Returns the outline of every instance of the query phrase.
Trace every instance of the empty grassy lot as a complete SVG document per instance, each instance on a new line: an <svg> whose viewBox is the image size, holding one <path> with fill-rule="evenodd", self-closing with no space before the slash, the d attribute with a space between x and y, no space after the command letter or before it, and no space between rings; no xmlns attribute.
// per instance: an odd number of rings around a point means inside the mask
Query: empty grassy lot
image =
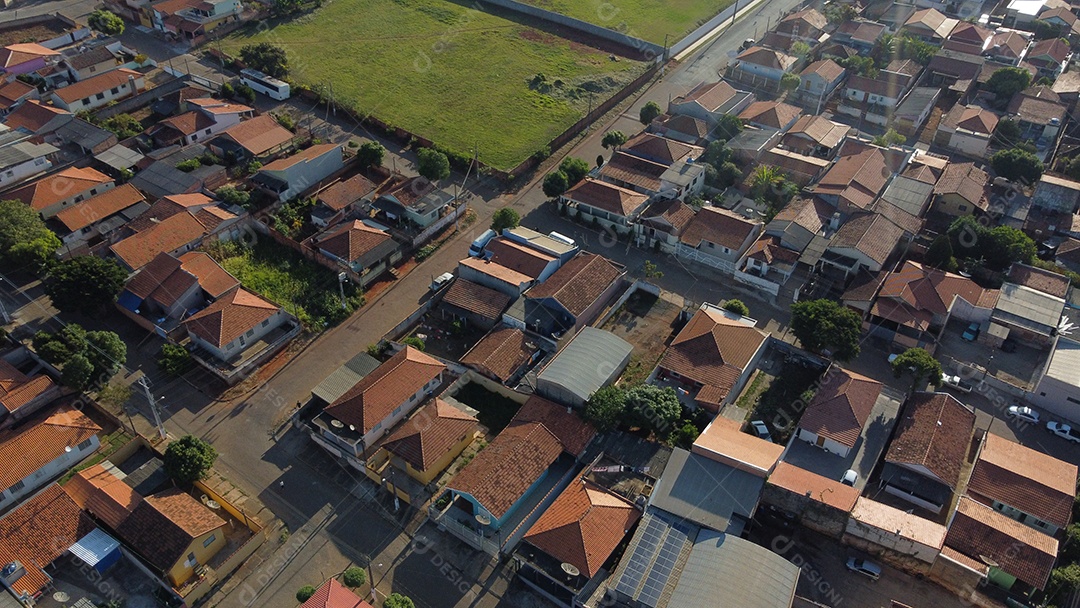
<svg viewBox="0 0 1080 608"><path fill-rule="evenodd" d="M480 160L496 168L508 169L546 146L549 141L584 115L591 103L599 103L644 71L644 64L623 58L613 62L608 53L445 0L333 0L313 13L281 22L271 22L239 31L222 41L222 49L235 56L244 44L268 41L286 48L290 63L290 80L314 87L330 83L337 102L412 132L469 157L478 145Z"/></svg>
<svg viewBox="0 0 1080 608"><path fill-rule="evenodd" d="M697 27L732 4L733 0L520 0L528 4L556 12L657 44L662 45L667 34L669 44L673 44Z"/></svg>

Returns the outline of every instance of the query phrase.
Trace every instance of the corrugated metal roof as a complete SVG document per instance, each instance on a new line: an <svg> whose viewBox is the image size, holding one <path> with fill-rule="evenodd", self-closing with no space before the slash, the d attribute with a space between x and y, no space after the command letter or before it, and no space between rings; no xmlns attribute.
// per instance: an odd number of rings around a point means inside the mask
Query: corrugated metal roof
<svg viewBox="0 0 1080 608"><path fill-rule="evenodd" d="M790 606L793 600L800 569L783 557L763 547L738 537L703 529L699 533L670 600L669 606L711 606L722 596L725 608L772 608L780 606Z"/></svg>
<svg viewBox="0 0 1080 608"><path fill-rule="evenodd" d="M363 351L348 361L324 379L312 392L313 396L317 397L328 403L332 403L344 394L380 365L379 361Z"/></svg>
<svg viewBox="0 0 1080 608"><path fill-rule="evenodd" d="M593 392L612 381L619 375L628 361L633 347L624 340L609 332L591 327L584 327L538 376L538 382L553 384L571 393L582 401L587 400Z"/></svg>
<svg viewBox="0 0 1080 608"><path fill-rule="evenodd" d="M99 528L95 529L72 545L69 549L71 553L90 566L96 565L119 547L120 543Z"/></svg>
<svg viewBox="0 0 1080 608"><path fill-rule="evenodd" d="M765 479L682 449L675 449L661 478L651 498L650 504L698 524L720 531L727 531L733 515L738 515L748 519L756 507Z"/></svg>

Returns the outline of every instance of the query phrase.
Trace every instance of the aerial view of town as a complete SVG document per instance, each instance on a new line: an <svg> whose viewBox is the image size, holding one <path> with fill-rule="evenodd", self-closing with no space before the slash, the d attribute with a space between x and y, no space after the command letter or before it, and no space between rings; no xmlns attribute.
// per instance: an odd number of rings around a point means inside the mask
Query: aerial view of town
<svg viewBox="0 0 1080 608"><path fill-rule="evenodd" d="M0 608L1080 608L1080 0L0 0Z"/></svg>

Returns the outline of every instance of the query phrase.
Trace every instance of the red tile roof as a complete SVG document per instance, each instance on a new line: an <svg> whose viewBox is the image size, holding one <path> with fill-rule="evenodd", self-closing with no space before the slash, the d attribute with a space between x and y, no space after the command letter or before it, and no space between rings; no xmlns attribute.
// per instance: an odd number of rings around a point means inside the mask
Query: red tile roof
<svg viewBox="0 0 1080 608"><path fill-rule="evenodd" d="M331 578L318 588L312 596L302 604L300 608L372 608L370 605L335 579Z"/></svg>
<svg viewBox="0 0 1080 608"><path fill-rule="evenodd" d="M126 87L130 93L129 77L137 81L143 79L143 75L138 72L124 68L119 68L55 90L52 93L69 105L80 100L117 87Z"/></svg>
<svg viewBox="0 0 1080 608"><path fill-rule="evenodd" d="M704 153L704 148L680 142L647 132L642 132L626 141L619 149L632 154L653 159L658 162L670 164L689 157L696 158Z"/></svg>
<svg viewBox="0 0 1080 608"><path fill-rule="evenodd" d="M227 135L234 141L254 156L260 156L270 150L285 144L293 138L293 133L283 128L271 115L260 115L233 126L223 131L221 135Z"/></svg>
<svg viewBox="0 0 1080 608"><path fill-rule="evenodd" d="M840 157L813 188L814 193L825 196L837 196L840 203L846 203L858 208L865 208L873 202L885 187L891 173L881 150L876 148L868 148L853 154Z"/></svg>
<svg viewBox="0 0 1080 608"><path fill-rule="evenodd" d="M965 496L960 499L945 540L946 545L969 557L994 566L1039 589L1045 588L1058 553L1058 541L1047 535L995 511Z"/></svg>
<svg viewBox="0 0 1080 608"><path fill-rule="evenodd" d="M5 198L21 200L36 211L40 212L62 201L87 192L92 188L112 183L113 179L92 168L82 168L70 167L5 194Z"/></svg>
<svg viewBox="0 0 1080 608"><path fill-rule="evenodd" d="M574 456L580 456L596 434L595 429L576 414L568 412L567 408L533 394L513 417L512 422L540 422L559 440L564 450Z"/></svg>
<svg viewBox="0 0 1080 608"><path fill-rule="evenodd" d="M596 302L621 274L622 270L605 257L595 254L582 251L561 267L545 281L526 292L526 297L534 300L545 298L552 298L575 317L580 315Z"/></svg>
<svg viewBox="0 0 1080 608"><path fill-rule="evenodd" d="M527 532L524 539L560 562L573 564L585 578L590 578L597 573L641 516L640 511L622 497L584 479L573 482L562 492Z"/></svg>
<svg viewBox="0 0 1080 608"><path fill-rule="evenodd" d="M165 252L159 254L150 262L141 268L127 283L126 290L139 298L152 300L164 308L169 308L179 300L199 280L194 275L182 269L182 262Z"/></svg>
<svg viewBox="0 0 1080 608"><path fill-rule="evenodd" d="M975 414L950 394L920 392L912 395L904 406L894 437L886 456L887 462L924 468L953 490L957 488L966 459L975 422Z"/></svg>
<svg viewBox="0 0 1080 608"><path fill-rule="evenodd" d="M117 474L118 470L107 462L108 468L102 464L96 464L76 474L63 487L64 491L86 512L113 529L117 529L141 501L142 497Z"/></svg>
<svg viewBox="0 0 1080 608"><path fill-rule="evenodd" d="M459 261L459 265L470 269L516 287L531 282L534 278L494 262L478 258L469 257Z"/></svg>
<svg viewBox="0 0 1080 608"><path fill-rule="evenodd" d="M48 122L59 116L66 115L70 116L71 112L52 106L44 104L37 100L31 99L22 104L7 116L4 122L7 126L13 129L22 128L34 133L46 126Z"/></svg>
<svg viewBox="0 0 1080 608"><path fill-rule="evenodd" d="M538 348L521 329L504 327L490 333L468 351L460 360L462 364L472 367L485 374L492 376L500 382L505 382L518 370L530 360Z"/></svg>
<svg viewBox="0 0 1080 608"><path fill-rule="evenodd" d="M767 480L768 484L784 489L796 495L810 498L846 513L850 512L854 507L860 495L859 491L840 482L797 467L781 460Z"/></svg>
<svg viewBox="0 0 1080 608"><path fill-rule="evenodd" d="M960 298L974 306L991 307L996 301L997 290L987 290L970 280L959 275L949 273L911 261L905 261L901 268L887 276L879 293L879 298L898 300L918 311L926 311L934 315L945 315L952 306L955 298Z"/></svg>
<svg viewBox="0 0 1080 608"><path fill-rule="evenodd" d="M5 110L9 108L21 99L37 90L36 87L18 80L14 80L4 84L0 84L0 108Z"/></svg>
<svg viewBox="0 0 1080 608"><path fill-rule="evenodd" d="M217 299L234 288L240 285L240 282L223 268L207 254L199 251L194 251L183 254L180 259L182 269L196 277L202 289L212 298Z"/></svg>
<svg viewBox="0 0 1080 608"><path fill-rule="evenodd" d="M0 519L0 562L6 564L16 561L20 562L27 572L10 585L16 593L34 597L52 583L52 579L43 569L66 553L68 549L96 527L73 500L65 494L60 486L53 484Z"/></svg>
<svg viewBox="0 0 1080 608"><path fill-rule="evenodd" d="M357 219L352 222L343 224L329 230L318 238L317 243L318 248L326 251L348 262L354 262L380 245L391 240L390 235L383 231L369 226Z"/></svg>
<svg viewBox="0 0 1080 608"><path fill-rule="evenodd" d="M222 100L206 97L208 98L187 99L188 105L197 107L206 112L212 114L233 114L249 112L253 112L255 110L247 105L233 103Z"/></svg>
<svg viewBox="0 0 1080 608"><path fill-rule="evenodd" d="M849 248L860 252L870 259L880 264L884 263L895 249L903 236L904 230L882 215L877 213L869 212L855 215L848 219L833 236L829 243L829 248Z"/></svg>
<svg viewBox="0 0 1080 608"><path fill-rule="evenodd" d="M532 279L537 279L554 262L555 258L532 248L502 237L497 237L488 242L484 249L487 260L527 276Z"/></svg>
<svg viewBox="0 0 1080 608"><path fill-rule="evenodd" d="M1010 268L1006 278L1008 282L1024 286L1060 298L1065 298L1070 284L1069 280L1062 275L1043 269L1015 262Z"/></svg>
<svg viewBox="0 0 1080 608"><path fill-rule="evenodd" d="M73 233L108 218L145 200L145 196L130 184L123 184L62 210L54 217Z"/></svg>
<svg viewBox="0 0 1080 608"><path fill-rule="evenodd" d="M782 52L769 49L759 46L752 46L741 53L737 56L737 60L774 69L785 71L797 62L797 58Z"/></svg>
<svg viewBox="0 0 1080 608"><path fill-rule="evenodd" d="M696 103L709 112L716 111L739 93L727 82L722 80L717 82L703 82L694 87L689 93L684 96L677 97L671 102L676 104L689 103Z"/></svg>
<svg viewBox="0 0 1080 608"><path fill-rule="evenodd" d="M578 203L609 212L615 215L625 217L633 217L649 200L648 196L612 184L587 177L563 194L564 198Z"/></svg>
<svg viewBox="0 0 1080 608"><path fill-rule="evenodd" d="M288 169L297 164L304 161L310 161L329 153L335 149L341 150L341 145L329 143L330 144L316 144L307 149L285 158L278 159L262 167L260 171L282 171Z"/></svg>
<svg viewBox="0 0 1080 608"><path fill-rule="evenodd" d="M155 132L164 127L168 127L185 136L189 136L214 125L216 121L202 112L196 111L190 111L178 115L166 118L157 123L150 131Z"/></svg>
<svg viewBox="0 0 1080 608"><path fill-rule="evenodd" d="M73 448L79 444L96 436L102 429L83 413L65 404L54 409L47 415L38 416L16 428L10 428L0 432L0 461L6 464L0 468L0 486L7 488L37 471L55 459L65 454L65 448Z"/></svg>
<svg viewBox="0 0 1080 608"><path fill-rule="evenodd" d="M975 166L974 163L949 163L934 189L934 194L939 196L952 194L957 195L972 205L984 210L989 206L984 192L989 180L988 174Z"/></svg>
<svg viewBox="0 0 1080 608"><path fill-rule="evenodd" d="M198 241L209 232L191 213L176 213L159 222L151 224L147 229L130 236L110 246L111 251L129 267L136 270L147 264L161 252L168 253Z"/></svg>
<svg viewBox="0 0 1080 608"><path fill-rule="evenodd" d="M845 69L835 62L830 59L826 59L817 61L811 64L801 72L802 76L816 74L829 83L836 81L844 75Z"/></svg>
<svg viewBox="0 0 1080 608"><path fill-rule="evenodd" d="M405 461L418 471L427 471L437 464L451 449L476 432L479 426L476 418L440 399L436 398L420 409L408 420L399 425L396 430L387 437L382 447Z"/></svg>
<svg viewBox="0 0 1080 608"><path fill-rule="evenodd" d="M484 319L496 321L510 304L510 297L498 291L459 277L451 284L443 298L444 303L475 314Z"/></svg>
<svg viewBox="0 0 1080 608"><path fill-rule="evenodd" d="M966 489L970 494L988 501L996 500L1051 523L1059 527L1065 527L1070 521L1073 498L1075 494L1078 474L1076 466L988 432Z"/></svg>
<svg viewBox="0 0 1080 608"><path fill-rule="evenodd" d="M56 386L50 377L44 374L37 375L32 378L28 377L6 361L0 359L0 406L11 413L30 403Z"/></svg>
<svg viewBox="0 0 1080 608"><path fill-rule="evenodd" d="M881 391L881 383L861 375L833 366L826 374L826 379L805 411L797 426L803 429L834 441L850 448L856 443Z"/></svg>
<svg viewBox="0 0 1080 608"><path fill-rule="evenodd" d="M364 176L358 174L346 180L337 182L318 193L317 200L328 207L336 211L340 211L359 200L375 191L376 184Z"/></svg>
<svg viewBox="0 0 1080 608"><path fill-rule="evenodd" d="M661 185L661 177L668 169L667 165L640 158L621 151L616 151L608 162L600 168L599 175L602 179L613 180L633 185L650 192L659 192Z"/></svg>
<svg viewBox="0 0 1080 608"><path fill-rule="evenodd" d="M714 207L703 207L697 212L680 237L681 242L696 248L700 246L703 240L725 247L733 251L739 251L748 237L760 226L759 222L752 221L730 211Z"/></svg>
<svg viewBox="0 0 1080 608"><path fill-rule="evenodd" d="M765 334L753 327L727 317L720 311L709 308L700 309L674 339L659 362L659 367L702 385L704 390L712 388L699 398L708 397L707 403L717 405L726 397L744 370L767 339Z"/></svg>
<svg viewBox="0 0 1080 608"><path fill-rule="evenodd" d="M677 235L682 232L695 215L694 209L688 205L677 199L664 200L656 201L648 207L644 214L645 219L650 219L662 220L670 225L673 233Z"/></svg>
<svg viewBox="0 0 1080 608"><path fill-rule="evenodd" d="M710 422L693 443L690 451L710 459L751 473L764 478L773 471L784 451L784 447L742 431L742 422L718 416Z"/></svg>
<svg viewBox="0 0 1080 608"><path fill-rule="evenodd" d="M192 333L217 347L222 347L230 343L251 329L278 313L281 308L242 288L238 287L206 308L186 319L183 323Z"/></svg>
<svg viewBox="0 0 1080 608"><path fill-rule="evenodd" d="M0 49L0 67L9 68L43 57L53 57L61 55L58 51L48 48L36 43L22 43L18 44L12 44Z"/></svg>
<svg viewBox="0 0 1080 608"><path fill-rule="evenodd" d="M366 433L387 418L395 408L405 403L431 381L439 377L446 367L442 362L411 347L407 346L373 371L336 400L324 409L327 414L347 425L354 425L359 432Z"/></svg>
<svg viewBox="0 0 1080 608"><path fill-rule="evenodd" d="M225 526L227 522L193 497L179 489L171 489L145 498L135 506L130 516L121 523L116 532L129 547L155 567L164 571L169 570L188 553L192 542L201 536Z"/></svg>
<svg viewBox="0 0 1080 608"><path fill-rule="evenodd" d="M793 136L805 137L817 144L830 149L834 148L838 145L851 129L849 126L834 122L820 115L804 115L795 122L785 135L785 140Z"/></svg>
<svg viewBox="0 0 1080 608"><path fill-rule="evenodd" d="M777 101L757 101L746 107L738 116L745 121L759 124L776 129L781 130L797 119L803 113L800 108Z"/></svg>

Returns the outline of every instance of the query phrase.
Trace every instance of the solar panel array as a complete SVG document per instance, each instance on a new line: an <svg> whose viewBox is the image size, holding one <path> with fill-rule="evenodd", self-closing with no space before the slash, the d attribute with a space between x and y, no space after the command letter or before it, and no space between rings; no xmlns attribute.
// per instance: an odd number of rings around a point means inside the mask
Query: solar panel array
<svg viewBox="0 0 1080 608"><path fill-rule="evenodd" d="M670 524L657 516L647 516L644 529L626 567L616 587L617 591L629 597L635 597L640 586L640 594L637 598L641 604L652 607L656 607L668 582L688 537L689 529L685 526Z"/></svg>

